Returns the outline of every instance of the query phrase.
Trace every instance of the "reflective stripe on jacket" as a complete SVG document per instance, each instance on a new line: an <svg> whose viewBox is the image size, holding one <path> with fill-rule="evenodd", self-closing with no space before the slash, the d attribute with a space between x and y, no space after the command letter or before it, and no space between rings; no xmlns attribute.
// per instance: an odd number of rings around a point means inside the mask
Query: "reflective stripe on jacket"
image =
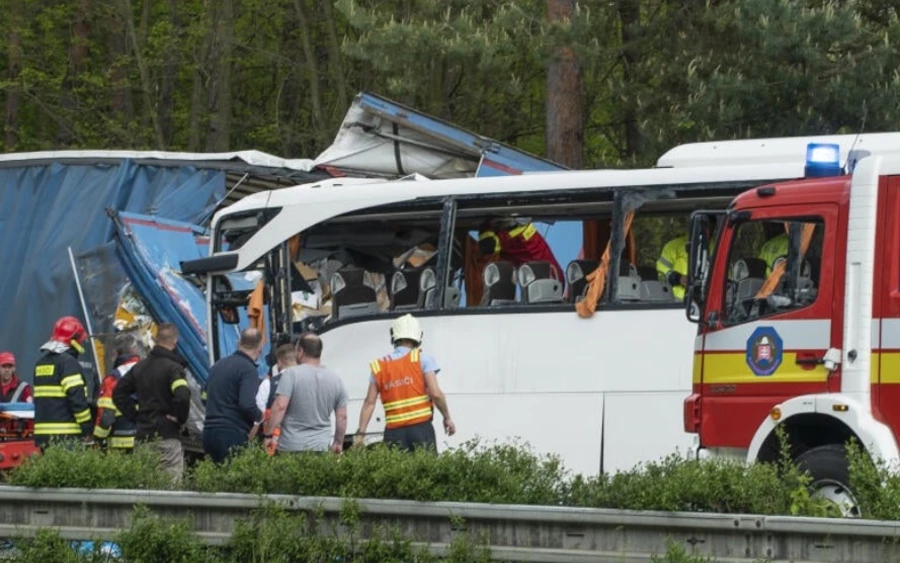
<svg viewBox="0 0 900 563"><path fill-rule="evenodd" d="M479 241L491 240L494 242L493 249L495 255L499 255L501 259L508 260L518 267L529 261L547 261L555 271L558 280L565 286L565 277L562 270L545 238L540 234L532 222L509 230L484 230L479 235Z"/></svg>
<svg viewBox="0 0 900 563"><path fill-rule="evenodd" d="M102 382L101 393L97 403L98 411L94 429L94 436L99 439L106 439L108 447L125 449L134 447L134 437L136 433L136 423L125 418L115 405L112 398L113 391L121 376L129 370L136 362L132 362L118 367L116 372L106 376Z"/></svg>
<svg viewBox="0 0 900 563"><path fill-rule="evenodd" d="M414 348L409 354L397 359L384 358L371 362L370 368L380 394L385 413L385 428L390 429L413 425L432 420L433 414L432 402L426 391L425 381L420 362L420 351Z"/></svg>
<svg viewBox="0 0 900 563"><path fill-rule="evenodd" d="M682 275L686 276L688 267L688 252L687 250L688 240L686 236L680 236L670 241L664 246L656 263L656 269L662 279L668 281L668 276L670 272L674 271ZM683 300L685 292L685 288L680 285L672 285L672 294L679 300Z"/></svg>
<svg viewBox="0 0 900 563"><path fill-rule="evenodd" d="M90 433L91 421L91 412L88 400L88 390L78 361L68 353L59 354L48 351L36 364L34 376L33 393L35 409L34 420L35 441L38 446L47 445L51 436L65 436L86 435Z"/></svg>

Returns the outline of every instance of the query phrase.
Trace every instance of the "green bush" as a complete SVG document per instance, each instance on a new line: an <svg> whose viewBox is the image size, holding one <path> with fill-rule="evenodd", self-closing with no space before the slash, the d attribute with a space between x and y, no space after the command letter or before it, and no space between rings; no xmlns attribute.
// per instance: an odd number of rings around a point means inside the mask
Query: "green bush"
<svg viewBox="0 0 900 563"><path fill-rule="evenodd" d="M142 489L159 490L170 489L174 486L168 476L158 470L159 456L151 450L142 449L133 453L123 453L116 451L107 452L78 445L70 448L62 447L49 447L42 454L29 457L18 467L6 475L7 484L29 487L120 489Z"/></svg>
<svg viewBox="0 0 900 563"><path fill-rule="evenodd" d="M369 540L358 541L358 514L349 500L347 507L334 527L329 527L322 517L288 513L281 507L270 505L254 511L246 518L237 521L231 538L226 545L219 547L206 546L196 535L190 532L191 526L185 521L157 517L140 506L134 510L131 527L115 538L121 551L121 559L100 552L101 542L96 541L92 551L81 551L71 542L60 538L56 530L40 529L35 538L17 539L16 552L6 559L12 563L117 563L122 560L131 563L268 563L274 561L380 563L390 562L405 563L490 563L490 549L484 544L464 535L454 538L446 557L440 558L429 553L425 547L415 547L394 529L379 529Z"/></svg>
<svg viewBox="0 0 900 563"><path fill-rule="evenodd" d="M131 527L119 535L117 541L122 551L123 558L130 563L217 563L225 561L216 550L205 545L192 531L192 523L187 519L165 519L153 514L146 508L139 506L133 511Z"/></svg>
<svg viewBox="0 0 900 563"><path fill-rule="evenodd" d="M809 476L799 471L791 461L784 435L779 463L751 464L723 459L689 460L673 455L617 474L586 477L567 473L557 457L535 455L525 444L481 444L474 440L459 448L436 455L421 451L409 454L381 446L350 450L339 456L315 453L268 456L261 448L251 445L220 466L204 459L188 470L180 488L199 492L276 493L295 495L541 505L562 505L616 509L827 516L836 514L829 504L808 493ZM165 474L157 470L156 454L149 450L127 455L82 448L66 449L50 448L44 455L33 457L7 475L9 484L33 487L74 487L122 489L165 489L173 486ZM869 518L900 519L900 479L850 445L851 483Z"/></svg>
<svg viewBox="0 0 900 563"><path fill-rule="evenodd" d="M73 548L72 542L62 539L56 530L40 529L33 538L22 538L15 541L15 548L13 552L6 560L15 563L37 563L41 562L68 563L103 563L115 561L110 556L101 554L99 550L99 544L95 543L95 549L88 553L83 553Z"/></svg>
<svg viewBox="0 0 900 563"><path fill-rule="evenodd" d="M747 464L724 459L702 460L688 460L672 455L660 461L643 464L629 471L611 475L603 475L589 479L575 478L570 496L572 505L623 509L730 513L787 514L790 507L790 491L780 477L776 466L769 464Z"/></svg>
<svg viewBox="0 0 900 563"><path fill-rule="evenodd" d="M558 460L536 456L524 448L510 445L483 447L471 441L458 449L438 456L421 451L409 454L378 445L372 448L349 451L340 456L317 454L293 454L270 457L259 448L248 448L219 466L208 460L201 461L192 470L185 486L193 490L207 492L281 493L307 496L334 496L360 498L385 498L414 500L538 504L559 504L563 502L567 488L567 478Z"/></svg>

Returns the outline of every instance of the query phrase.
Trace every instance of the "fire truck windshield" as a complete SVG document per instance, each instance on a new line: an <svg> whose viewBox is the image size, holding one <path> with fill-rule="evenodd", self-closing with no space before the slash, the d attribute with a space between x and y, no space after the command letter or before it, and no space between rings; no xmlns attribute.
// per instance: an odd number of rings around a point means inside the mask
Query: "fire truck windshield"
<svg viewBox="0 0 900 563"><path fill-rule="evenodd" d="M820 272L822 241L825 223L819 218L792 219L758 220L743 222L736 226L727 256L726 278L723 290L723 319L726 325L739 324L811 305L815 302Z"/></svg>

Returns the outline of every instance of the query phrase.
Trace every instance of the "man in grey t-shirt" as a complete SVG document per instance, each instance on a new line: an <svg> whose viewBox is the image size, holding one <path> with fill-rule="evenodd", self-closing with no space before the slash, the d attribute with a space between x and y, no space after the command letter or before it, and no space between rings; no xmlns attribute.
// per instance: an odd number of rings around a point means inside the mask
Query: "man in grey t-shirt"
<svg viewBox="0 0 900 563"><path fill-rule="evenodd" d="M341 454L347 423L346 406L348 399L343 383L335 373L320 364L323 345L321 339L313 333L305 333L299 338L297 354L299 365L289 367L282 373L265 431L266 447L269 451L288 452L313 451L331 451ZM333 434L330 417L335 414L336 422Z"/></svg>

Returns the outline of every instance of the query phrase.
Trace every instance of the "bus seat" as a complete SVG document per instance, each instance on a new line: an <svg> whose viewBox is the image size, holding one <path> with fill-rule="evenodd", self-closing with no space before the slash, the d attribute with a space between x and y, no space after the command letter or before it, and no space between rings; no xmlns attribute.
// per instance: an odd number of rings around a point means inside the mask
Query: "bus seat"
<svg viewBox="0 0 900 563"><path fill-rule="evenodd" d="M642 280L635 265L627 262L623 262L620 268L617 286L617 300L624 301L641 301L641 286Z"/></svg>
<svg viewBox="0 0 900 563"><path fill-rule="evenodd" d="M675 298L670 286L668 283L657 280L651 280L645 279L640 282L640 292L642 301L661 302L666 302L673 301Z"/></svg>
<svg viewBox="0 0 900 563"><path fill-rule="evenodd" d="M444 304L444 309L458 308L460 301L460 292L459 288L452 286L448 286L445 291ZM425 308L434 308L437 295L436 287L433 287L425 292Z"/></svg>
<svg viewBox="0 0 900 563"><path fill-rule="evenodd" d="M583 297L587 286L586 276L595 270L599 265L599 261L593 260L574 260L567 265L566 272L566 279L569 287L568 300L571 303L575 303Z"/></svg>
<svg viewBox="0 0 900 563"><path fill-rule="evenodd" d="M499 261L490 263L483 270L484 292L481 305L491 305L516 303L516 272L512 263L507 261Z"/></svg>
<svg viewBox="0 0 900 563"><path fill-rule="evenodd" d="M640 298L643 301L658 302L668 302L673 300L674 298L671 288L667 281L661 280L661 276L654 266L637 266L637 271L641 281L639 288L640 290Z"/></svg>
<svg viewBox="0 0 900 563"><path fill-rule="evenodd" d="M756 258L743 258L735 261L732 266L731 277L736 285L735 297L739 301L752 298L759 290L762 286L766 278L766 264L764 260Z"/></svg>
<svg viewBox="0 0 900 563"><path fill-rule="evenodd" d="M640 277L644 281L658 281L660 276L656 268L652 266L638 266L637 271Z"/></svg>
<svg viewBox="0 0 900 563"><path fill-rule="evenodd" d="M424 307L427 285L433 287L435 276L434 268L427 267L405 270L398 270L393 273L391 280L391 305L393 310L418 309Z"/></svg>
<svg viewBox="0 0 900 563"><path fill-rule="evenodd" d="M435 270L431 267L425 267L419 280L420 302L422 307L429 309L435 308L436 304L437 290L437 279ZM444 308L453 308L458 307L460 296L459 289L452 286L448 286L445 291Z"/></svg>
<svg viewBox="0 0 900 563"><path fill-rule="evenodd" d="M563 282L557 278L557 274L548 261L529 261L520 266L517 273L517 277L521 290L521 300L526 303L563 303Z"/></svg>
<svg viewBox="0 0 900 563"><path fill-rule="evenodd" d="M356 267L346 267L335 272L331 278L332 303L333 317L338 319L378 313L377 297L375 289L366 283L364 269Z"/></svg>

